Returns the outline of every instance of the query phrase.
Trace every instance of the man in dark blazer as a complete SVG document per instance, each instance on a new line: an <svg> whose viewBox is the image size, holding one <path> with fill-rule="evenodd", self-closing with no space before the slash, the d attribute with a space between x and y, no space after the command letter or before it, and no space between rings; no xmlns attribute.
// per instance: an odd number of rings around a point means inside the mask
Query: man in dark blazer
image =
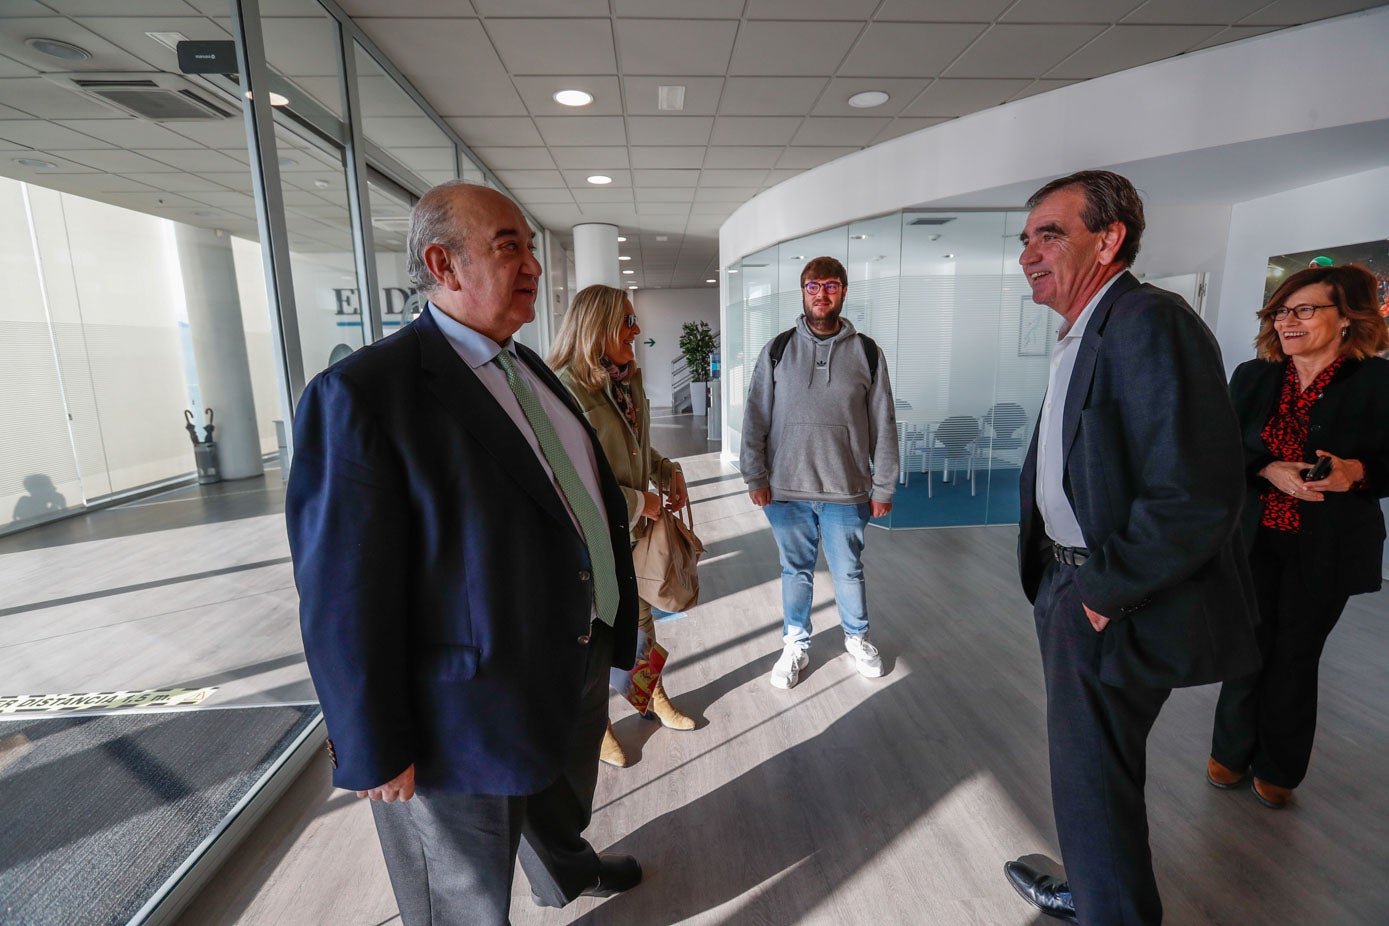
<svg viewBox="0 0 1389 926"><path fill-rule="evenodd" d="M1238 431L1216 341L1181 297L1139 282L1127 271L1137 253L1144 224L1142 203L1129 180L1107 171L1086 171L1051 182L1031 197L1020 260L1037 303L1048 305L1064 318L1052 358L1048 392L1021 476L1020 573L1024 591L1032 603L1044 666L1053 806L1068 883L1017 861L1004 866L1011 885L1045 913L1074 923L1138 926L1161 923L1162 910L1151 862L1144 791L1147 736L1172 688L1204 684L1248 674L1258 663L1254 596L1237 526L1245 483Z"/></svg>
<svg viewBox="0 0 1389 926"><path fill-rule="evenodd" d="M541 268L532 251L533 232L514 202L485 187L451 182L428 192L412 212L408 249L411 278L431 302L415 323L332 366L308 385L295 416L295 453L285 504L306 656L325 717L335 785L369 798L404 924L506 924L517 847L536 902L559 907L581 894L607 896L639 882L640 868L631 857L599 858L581 834L589 822L601 739L606 725L609 669L633 664L637 602L625 503L592 431L568 393L537 356L511 338L532 317Z"/></svg>

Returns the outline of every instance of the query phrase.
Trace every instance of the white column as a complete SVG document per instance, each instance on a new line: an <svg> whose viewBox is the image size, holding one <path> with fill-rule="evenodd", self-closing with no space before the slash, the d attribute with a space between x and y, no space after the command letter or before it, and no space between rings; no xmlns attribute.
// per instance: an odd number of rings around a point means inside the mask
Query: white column
<svg viewBox="0 0 1389 926"><path fill-rule="evenodd" d="M573 226L576 278L573 285L577 291L594 284L602 284L614 287L620 286L620 277L618 255L617 226L603 223L590 223Z"/></svg>
<svg viewBox="0 0 1389 926"><path fill-rule="evenodd" d="M225 480L261 476L263 468L250 371L230 237L225 232L175 223L176 239L202 406L213 409L221 475Z"/></svg>

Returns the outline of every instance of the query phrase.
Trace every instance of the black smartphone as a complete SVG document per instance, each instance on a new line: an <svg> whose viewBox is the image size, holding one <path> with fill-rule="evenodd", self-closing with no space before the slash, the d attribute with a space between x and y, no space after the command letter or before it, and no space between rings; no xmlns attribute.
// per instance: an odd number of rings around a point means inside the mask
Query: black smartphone
<svg viewBox="0 0 1389 926"><path fill-rule="evenodd" d="M1303 479L1307 482L1316 481L1324 479L1330 474L1332 467L1332 458L1328 456L1319 458L1316 464L1303 472Z"/></svg>

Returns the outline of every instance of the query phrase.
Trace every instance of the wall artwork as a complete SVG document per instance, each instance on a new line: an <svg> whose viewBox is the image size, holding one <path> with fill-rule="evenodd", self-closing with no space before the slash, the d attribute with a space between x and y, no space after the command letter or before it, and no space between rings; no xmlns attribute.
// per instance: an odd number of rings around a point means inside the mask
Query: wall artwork
<svg viewBox="0 0 1389 926"><path fill-rule="evenodd" d="M1052 335L1054 313L1049 307L1035 303L1030 295L1021 296L1018 350L1018 356L1046 356L1054 339Z"/></svg>
<svg viewBox="0 0 1389 926"><path fill-rule="evenodd" d="M1359 243L1325 247L1320 249L1273 256L1269 258L1264 295L1265 305L1281 283L1291 274L1314 265L1337 265L1349 263L1357 264L1369 270L1379 280L1378 295L1382 307L1389 307L1389 238Z"/></svg>

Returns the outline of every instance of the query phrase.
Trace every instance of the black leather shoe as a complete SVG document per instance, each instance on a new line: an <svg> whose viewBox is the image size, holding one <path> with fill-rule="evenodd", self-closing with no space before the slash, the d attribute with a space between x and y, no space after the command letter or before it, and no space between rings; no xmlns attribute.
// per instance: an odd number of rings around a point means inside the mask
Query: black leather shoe
<svg viewBox="0 0 1389 926"><path fill-rule="evenodd" d="M582 892L582 896L606 898L630 889L639 884L642 878L642 868L633 856L600 856L599 880L596 885Z"/></svg>
<svg viewBox="0 0 1389 926"><path fill-rule="evenodd" d="M1042 873L1021 861L1009 861L1004 864L1004 872L1010 884L1020 896L1039 909L1043 914L1071 923L1078 923L1070 891L1067 882Z"/></svg>

